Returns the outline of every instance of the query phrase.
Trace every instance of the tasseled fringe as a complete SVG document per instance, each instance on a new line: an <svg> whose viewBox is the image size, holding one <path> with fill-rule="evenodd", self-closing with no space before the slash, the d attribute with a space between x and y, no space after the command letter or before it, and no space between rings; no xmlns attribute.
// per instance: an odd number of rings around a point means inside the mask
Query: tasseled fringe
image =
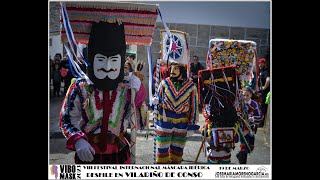
<svg viewBox="0 0 320 180"><path fill-rule="evenodd" d="M93 17L97 19L101 18L102 17L108 17L117 18L121 17L134 18L142 18L142 20L145 19L152 19L157 18L157 14L153 12L145 11L132 11L120 9L116 10L106 9L107 10L97 9L88 9L74 8L71 8L67 9L69 15L72 15L73 19L75 17L85 18L86 17Z"/></svg>
<svg viewBox="0 0 320 180"><path fill-rule="evenodd" d="M68 11L71 26L74 33L75 38L78 43L88 43L89 37L91 30L92 22L97 22L102 21L111 23L120 22L126 23L125 24L126 43L129 45L135 45L150 46L152 43L152 37L154 33L155 27L155 23L157 18L157 14L151 14L123 12L102 12L97 9L97 11L84 11L80 9L78 10L72 10ZM61 26L61 38L62 42L67 43L68 41L65 32L64 26ZM81 5L81 7L86 5Z"/></svg>
<svg viewBox="0 0 320 180"><path fill-rule="evenodd" d="M135 37L126 35L126 44L129 45L147 46L150 46L152 43L152 36L148 37L138 37L140 36ZM86 44L87 44L89 39L89 35L74 34L75 40L76 38L77 43ZM68 40L65 33L63 34L61 34L61 39L62 43L67 43L68 41Z"/></svg>
<svg viewBox="0 0 320 180"><path fill-rule="evenodd" d="M154 12L158 9L159 5L157 4L152 4L134 3L115 2L66 2L66 7L71 7L90 8L111 9L122 9L131 10L150 11Z"/></svg>
<svg viewBox="0 0 320 180"><path fill-rule="evenodd" d="M144 17L143 13L139 16L140 15L136 14L137 17L133 17L124 15L124 14L116 16L112 15L101 15L97 13L95 14L84 14L74 13L70 12L69 14L70 22L75 21L82 21L97 22L102 21L112 23L119 22L140 24L147 25L155 25L156 19L157 19L157 15L153 15L153 17Z"/></svg>
<svg viewBox="0 0 320 180"><path fill-rule="evenodd" d="M149 36L153 34L154 32L155 27L142 27L129 25L129 26L126 25L124 26L125 30L125 34L130 35L134 35ZM72 25L72 29L74 33L86 33L90 34L92 24L81 24L76 22L72 22L71 25ZM63 27L62 33L65 33L65 29Z"/></svg>
<svg viewBox="0 0 320 180"><path fill-rule="evenodd" d="M126 43L127 45L131 45L146 46L151 46L152 42L152 41L151 37L150 40L129 40L127 41L126 39Z"/></svg>

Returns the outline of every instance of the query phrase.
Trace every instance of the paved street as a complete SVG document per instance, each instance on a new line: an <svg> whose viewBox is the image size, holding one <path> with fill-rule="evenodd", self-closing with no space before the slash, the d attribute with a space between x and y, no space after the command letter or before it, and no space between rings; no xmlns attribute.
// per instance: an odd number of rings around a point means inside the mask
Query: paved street
<svg viewBox="0 0 320 180"><path fill-rule="evenodd" d="M74 164L74 152L66 149L65 146L66 141L64 137L59 129L58 124L58 120L61 102L62 102L62 97L57 98L50 98L50 104L49 131L50 135L49 154L49 164ZM153 135L153 127L150 127L148 140L145 137L147 131L145 130L137 133L136 161L136 164L142 164L144 165L153 164L153 146L154 142ZM265 135L265 131L263 129L259 128L256 135L255 148L252 154L248 156L247 164L270 164L270 143L265 139L270 139ZM184 151L182 164L194 164L195 160L201 144L202 137L200 133L198 133L188 138ZM239 143L237 143L236 148L232 151L231 164L238 164L238 161L235 155L239 150ZM206 158L202 150L197 162L199 164L206 164ZM199 125L202 126L204 123L204 117L200 113L200 121ZM150 125L152 125L152 116L150 116Z"/></svg>

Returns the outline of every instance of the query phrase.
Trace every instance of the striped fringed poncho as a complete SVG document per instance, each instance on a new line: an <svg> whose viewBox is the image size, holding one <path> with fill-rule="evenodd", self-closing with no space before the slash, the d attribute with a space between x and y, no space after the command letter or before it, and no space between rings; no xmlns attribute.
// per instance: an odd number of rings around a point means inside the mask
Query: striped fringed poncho
<svg viewBox="0 0 320 180"><path fill-rule="evenodd" d="M185 113L187 113L189 118L189 123L190 125L194 125L198 123L199 119L198 115L198 97L197 88L193 82L192 81L188 81L184 82L184 86L180 89L177 91L174 86L173 82L171 81L170 77L163 79L159 85L159 97L161 104L162 107L167 110L172 111L178 114Z"/></svg>

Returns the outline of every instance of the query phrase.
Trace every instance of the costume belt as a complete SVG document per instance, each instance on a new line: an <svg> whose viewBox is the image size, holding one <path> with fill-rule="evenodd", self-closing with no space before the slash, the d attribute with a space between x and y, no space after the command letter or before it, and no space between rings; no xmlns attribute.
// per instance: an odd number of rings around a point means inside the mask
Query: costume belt
<svg viewBox="0 0 320 180"><path fill-rule="evenodd" d="M88 134L87 135L88 139L90 143L93 143L98 145L100 150L103 151L105 151L107 144L112 144L116 143L117 144L119 149L120 149L124 148L126 144L119 139L122 139L124 135L124 133L120 133L119 137L113 134L109 133L106 135L101 133L97 134L90 133Z"/></svg>
<svg viewBox="0 0 320 180"><path fill-rule="evenodd" d="M104 141L101 140L103 139L107 140L105 142L109 144L113 144L115 142L116 136L114 134L110 134L104 135L101 133L97 134L89 133L91 134L87 134L87 135L89 142L93 143L98 144Z"/></svg>

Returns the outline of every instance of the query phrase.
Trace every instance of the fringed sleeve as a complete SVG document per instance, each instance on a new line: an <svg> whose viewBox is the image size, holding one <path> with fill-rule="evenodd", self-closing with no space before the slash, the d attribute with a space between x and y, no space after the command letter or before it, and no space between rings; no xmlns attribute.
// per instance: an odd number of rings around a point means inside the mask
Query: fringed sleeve
<svg viewBox="0 0 320 180"><path fill-rule="evenodd" d="M78 93L79 95L79 88L77 88L76 84L74 84L70 86L70 91L69 89L68 93L63 101L60 112L59 123L61 129L63 133L67 140L66 147L71 150L75 150L75 148L74 143L80 138L88 139L87 138L86 136L80 129L79 121L81 120L81 102L80 104Z"/></svg>

